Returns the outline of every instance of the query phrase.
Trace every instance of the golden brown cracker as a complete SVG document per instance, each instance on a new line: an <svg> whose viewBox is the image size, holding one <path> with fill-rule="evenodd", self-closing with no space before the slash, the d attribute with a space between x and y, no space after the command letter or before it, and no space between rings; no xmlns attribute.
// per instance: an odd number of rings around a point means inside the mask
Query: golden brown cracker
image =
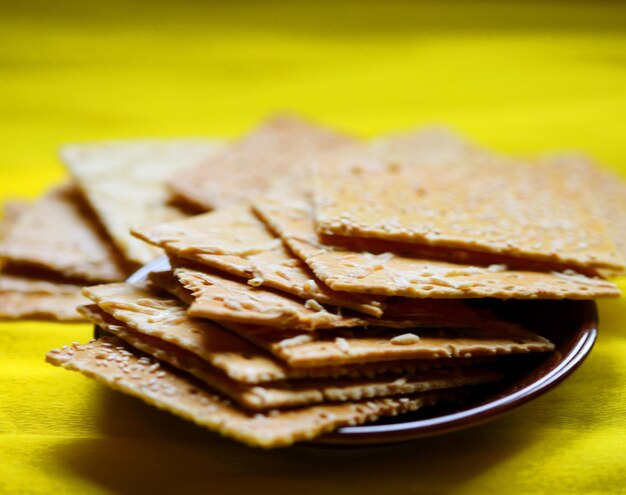
<svg viewBox="0 0 626 495"><path fill-rule="evenodd" d="M82 373L114 389L141 399L147 403L223 435L256 447L270 448L290 445L295 442L309 440L342 426L360 424L375 420L382 416L412 411L440 400L450 400L456 397L455 393L435 392L349 403L327 404L275 412L265 415L246 411L225 400L186 376L159 365L158 361L148 357L139 357L123 347L123 341L112 337L50 351L46 357L49 363Z"/></svg>
<svg viewBox="0 0 626 495"><path fill-rule="evenodd" d="M36 267L65 277L92 282L100 282L121 280L126 277L127 272L118 254L82 205L80 197L72 187L66 186L53 189L21 215L7 233L0 246L0 255L10 264Z"/></svg>
<svg viewBox="0 0 626 495"><path fill-rule="evenodd" d="M406 329L402 330L376 329L343 330L336 332L310 332L277 330L272 328L223 322L225 327L259 346L264 348L294 367L336 366L389 360L416 359L467 358L533 352L547 352L554 349L554 345L546 339L511 323L508 328L503 327L488 329L474 328L434 329Z"/></svg>
<svg viewBox="0 0 626 495"><path fill-rule="evenodd" d="M85 289L85 294L105 311L135 330L155 338L159 338L196 354L223 371L234 380L254 383L260 381L280 379L285 376L285 366L270 358L255 346L208 320L192 319L187 316L185 305L179 301L144 287L122 283L96 286Z"/></svg>
<svg viewBox="0 0 626 495"><path fill-rule="evenodd" d="M590 159L582 155L576 154L560 154L544 161L549 164L560 169L564 173L576 178L581 187L580 193L587 195L596 215L603 220L622 258L626 258L626 181L621 177L599 167Z"/></svg>
<svg viewBox="0 0 626 495"><path fill-rule="evenodd" d="M211 158L181 175L172 179L169 184L175 200L201 211L206 211L248 201L257 194L272 186L275 181L287 175L301 175L306 161L312 155L319 154L351 142L352 139L293 116L282 115L270 119L238 141Z"/></svg>
<svg viewBox="0 0 626 495"><path fill-rule="evenodd" d="M365 150L361 153L320 160L316 169L315 182L316 227L319 233L357 237L367 237L492 253L564 264L572 268L623 269L624 264L604 226L592 212L589 204L575 200L581 185L556 169L494 156L477 154L445 163L420 162L419 158L402 160L385 159Z"/></svg>
<svg viewBox="0 0 626 495"><path fill-rule="evenodd" d="M317 280L306 264L290 253L284 246L251 211L249 207L240 205L174 222L146 228L135 229L134 234L144 240L164 249L170 254L208 266L248 280L249 285L269 287L305 299L313 299L322 304L349 308L374 316L382 316L381 298L333 291Z"/></svg>
<svg viewBox="0 0 626 495"><path fill-rule="evenodd" d="M294 328L307 330L361 326L367 323L364 319L354 316L346 316L337 311L328 310L312 299L305 302L281 293L258 287L253 287L237 280L231 279L216 273L203 272L188 268L178 268L173 272L182 285L193 294L194 300L188 311L189 316L222 321L233 321L241 323L261 324L283 328Z"/></svg>
<svg viewBox="0 0 626 495"><path fill-rule="evenodd" d="M340 402L450 388L487 383L499 380L502 374L487 368L453 368L406 373L401 376L389 373L368 378L352 379L348 378L310 379L266 383L261 386L251 386L230 379L219 369L191 353L164 341L132 330L106 313L96 305L81 307L81 312L102 328L120 338L133 347L194 376L247 409L260 410L300 406L326 402Z"/></svg>
<svg viewBox="0 0 626 495"><path fill-rule="evenodd" d="M237 280L228 279L220 274L197 270L193 268L181 267L174 270L175 275L181 283L195 298L188 311L189 316L212 319L219 321L232 321L246 324L265 325L284 329L319 330L376 325L382 327L396 328L458 326L458 324L465 325L464 319L450 317L455 314L455 307L462 311L465 307L463 303L456 302L448 304L433 302L414 302L411 308L407 308L406 314L400 311L393 313L394 318L377 318L343 311L339 308L326 308L313 299L305 301L259 287L252 287Z"/></svg>
<svg viewBox="0 0 626 495"><path fill-rule="evenodd" d="M182 302L148 288L124 283L91 287L86 289L87 295L112 317L135 331L161 340L193 353L223 371L233 380L252 384L270 381L311 377L372 377L381 373L401 373L467 364L477 364L475 359L446 359L415 361L391 361L361 365L335 366L306 369L290 368L283 362L237 335L208 320L189 318L185 312L185 306Z"/></svg>
<svg viewBox="0 0 626 495"><path fill-rule="evenodd" d="M497 264L482 266L450 262L390 253L375 254L365 251L352 251L344 247L333 247L322 243L314 228L312 207L307 201L288 198L264 197L253 205L262 218L285 242L294 253L306 262L319 279L333 290L415 298L482 298L487 297L507 299L589 299L620 296L619 290L612 282L571 272L543 272L524 270L511 270L505 265Z"/></svg>
<svg viewBox="0 0 626 495"><path fill-rule="evenodd" d="M76 310L77 306L86 302L81 293L81 286L52 279L38 278L16 270L7 271L7 267L2 268L0 259L0 319L40 319L62 321L82 321L83 319ZM0 235L9 230L17 221L20 216L28 211L30 207L27 203L16 201L9 201L4 203L4 215L0 227Z"/></svg>
<svg viewBox="0 0 626 495"><path fill-rule="evenodd" d="M132 227L152 225L175 220L184 217L182 211L168 204L169 194L164 183L171 177L183 175L185 170L209 158L221 147L216 141L205 139L180 139L176 140L150 140L118 141L70 145L62 148L61 157L68 169L110 236L124 256L132 262L143 265L163 253L159 250L140 242L131 236L129 232Z"/></svg>
<svg viewBox="0 0 626 495"><path fill-rule="evenodd" d="M73 322L84 321L84 318L75 310L79 305L84 304L86 300L78 290L75 294L61 293L19 292L6 292L0 291L0 320L27 319L35 319L59 321Z"/></svg>
<svg viewBox="0 0 626 495"><path fill-rule="evenodd" d="M438 126L431 126L420 129L380 136L368 142L368 151L374 155L383 158L396 161L419 160L419 163L438 164L443 164L470 156L494 156L493 152L481 149L461 135L447 128Z"/></svg>

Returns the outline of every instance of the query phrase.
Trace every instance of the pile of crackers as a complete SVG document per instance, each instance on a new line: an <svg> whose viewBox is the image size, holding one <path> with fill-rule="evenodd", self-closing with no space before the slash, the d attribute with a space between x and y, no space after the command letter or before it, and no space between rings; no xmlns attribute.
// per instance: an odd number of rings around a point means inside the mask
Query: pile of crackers
<svg viewBox="0 0 626 495"><path fill-rule="evenodd" d="M221 148L221 143L212 140L188 139L189 140L109 142L95 144L65 146L60 154L70 176L66 182L55 186L34 202L8 201L4 204L4 214L0 227L0 320L33 318L60 321L86 321L76 308L87 301L82 294L83 287L99 283L123 281L138 268L162 254L159 250L134 239L129 228L139 225L149 225L185 218L189 213L169 203L169 194L166 184L169 178L209 158Z"/></svg>
<svg viewBox="0 0 626 495"><path fill-rule="evenodd" d="M204 143L199 152L208 154L191 168L184 144L162 160L163 148L148 144L131 159L121 159L134 145L74 147L63 152L75 182L50 194L78 194L87 203L123 261L139 264L165 252L138 283L117 282L85 287L79 313L106 332L99 339L51 350L47 361L82 373L120 391L248 445L272 448L309 440L343 426L361 424L439 404L458 404L475 398L506 378L514 355L552 352L555 344L498 312L498 299L591 299L620 296L610 277L624 272L626 186L582 157L563 155L540 160L518 160L484 150L445 130L430 129L363 142L289 116L268 121L239 140L219 148ZM107 279L87 278L91 267L67 263L84 282L119 280L118 272ZM149 160L182 166L170 174L149 174ZM9 246L20 223L8 230L2 255L12 264ZM177 217L163 220L155 218L175 210ZM64 258L64 249L50 254L50 259ZM147 199L141 181L154 193Z"/></svg>

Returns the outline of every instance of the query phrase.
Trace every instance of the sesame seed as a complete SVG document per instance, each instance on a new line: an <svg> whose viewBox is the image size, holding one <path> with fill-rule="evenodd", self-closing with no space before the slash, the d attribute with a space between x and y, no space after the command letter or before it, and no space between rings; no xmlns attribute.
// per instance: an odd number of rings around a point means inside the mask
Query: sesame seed
<svg viewBox="0 0 626 495"><path fill-rule="evenodd" d="M321 311L324 309L316 300L312 299L307 299L304 305L307 309L309 309L315 311Z"/></svg>
<svg viewBox="0 0 626 495"><path fill-rule="evenodd" d="M392 345L413 345L419 343L420 337L412 333L407 333L392 338L390 341Z"/></svg>
<svg viewBox="0 0 626 495"><path fill-rule="evenodd" d="M314 336L309 334L303 334L287 339L280 341L279 347L284 348L292 347L310 342L314 340Z"/></svg>
<svg viewBox="0 0 626 495"><path fill-rule="evenodd" d="M259 277L255 277L248 280L247 279L247 284L253 287L257 287L261 286L264 282L264 279Z"/></svg>
<svg viewBox="0 0 626 495"><path fill-rule="evenodd" d="M337 337L335 340L336 345L342 352L347 353L349 352L351 347L349 343L346 339L341 337Z"/></svg>

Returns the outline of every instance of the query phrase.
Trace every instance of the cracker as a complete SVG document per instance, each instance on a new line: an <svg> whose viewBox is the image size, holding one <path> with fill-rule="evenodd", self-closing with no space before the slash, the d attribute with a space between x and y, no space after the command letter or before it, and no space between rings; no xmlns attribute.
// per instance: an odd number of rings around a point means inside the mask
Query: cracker
<svg viewBox="0 0 626 495"><path fill-rule="evenodd" d="M376 156L396 161L417 160L421 163L434 164L432 165L443 164L470 156L478 157L493 156L493 152L479 148L464 137L445 127L432 126L417 130L386 135L374 139L368 143L368 150Z"/></svg>
<svg viewBox="0 0 626 495"><path fill-rule="evenodd" d="M141 358L126 350L119 339L107 338L85 344L51 350L45 358L51 364L79 372L116 390L141 399L147 403L223 435L256 447L269 448L287 446L295 442L309 440L342 426L360 424L373 421L382 416L390 416L415 410L442 400L455 400L458 396L458 392L435 392L349 403L328 404L275 412L265 416L246 411L218 396L195 381L166 367L159 367L159 362L149 357Z"/></svg>
<svg viewBox="0 0 626 495"><path fill-rule="evenodd" d="M210 321L189 318L186 313L186 306L179 301L157 293L145 287L123 283L96 286L85 289L85 295L114 317L139 332L160 339L194 353L223 371L234 380L253 383L284 378L287 372L284 365L269 357L255 346Z"/></svg>
<svg viewBox="0 0 626 495"><path fill-rule="evenodd" d="M81 199L72 187L66 186L52 190L19 217L15 224L11 227L0 245L0 254L8 264L39 268L69 278L93 282L123 280L127 273L116 251L81 204Z"/></svg>
<svg viewBox="0 0 626 495"><path fill-rule="evenodd" d="M585 201L577 201L581 184L554 168L519 162L501 157L478 154L445 163L420 162L419 158L402 160L384 159L364 149L363 153L319 160L314 180L317 231L324 234L375 238L492 253L567 265L571 268L624 270L624 261L619 255L605 227Z"/></svg>
<svg viewBox="0 0 626 495"><path fill-rule="evenodd" d="M75 310L79 305L84 304L85 300L82 296L80 292L73 294L45 294L34 292L0 292L0 320L27 319L35 319L59 321L73 322L84 321L84 318Z"/></svg>
<svg viewBox="0 0 626 495"><path fill-rule="evenodd" d="M133 331L129 327L114 319L96 305L81 307L81 312L102 328L120 338L133 347L194 376L247 409L264 410L288 407L294 407L325 402L341 402L442 389L489 383L501 379L501 374L487 368L462 368L406 373L399 377L394 374L379 375L372 378L348 379L311 379L288 382L277 382L267 383L262 386L250 386L230 379L222 371L189 352L158 339Z"/></svg>
<svg viewBox="0 0 626 495"><path fill-rule="evenodd" d="M273 328L240 324L229 322L222 322L225 327L259 346L264 348L294 367L338 366L349 364L376 362L390 360L415 359L470 358L532 352L547 352L554 349L554 345L549 341L514 324L493 328L416 329L404 330L374 329L344 330L337 332L305 332L278 330Z"/></svg>
<svg viewBox="0 0 626 495"><path fill-rule="evenodd" d="M11 224L15 223L19 217L29 209L29 204L26 202L18 200L10 200L3 203L3 216L0 222L0 239L5 236Z"/></svg>
<svg viewBox="0 0 626 495"><path fill-rule="evenodd" d="M163 249L170 254L208 266L248 280L248 284L269 287L305 299L313 299L322 304L348 308L374 316L382 316L381 298L333 291L317 280L306 264L290 253L284 246L251 211L248 206L235 206L179 221L146 228L134 229L134 235Z"/></svg>
<svg viewBox="0 0 626 495"><path fill-rule="evenodd" d="M565 173L571 176L575 175L579 184L584 187L580 194L586 193L591 196L590 200L596 214L604 221L615 244L622 258L626 259L626 183L623 178L602 169L596 165L587 157L575 154L562 154L546 161L551 165L559 168Z"/></svg>
<svg viewBox="0 0 626 495"><path fill-rule="evenodd" d="M77 306L84 304L88 301L81 295L82 287L78 285L41 279L14 273L0 272L0 319L38 319L62 321L85 321L76 310Z"/></svg>
<svg viewBox="0 0 626 495"><path fill-rule="evenodd" d="M277 116L267 121L240 140L218 154L180 176L172 179L169 184L175 200L201 211L205 211L247 201L256 194L268 188L277 180L288 174L299 176L303 173L303 164L309 157L351 142L352 139L315 125L294 116Z"/></svg>
<svg viewBox="0 0 626 495"><path fill-rule="evenodd" d="M124 283L90 287L86 291L88 296L121 324L128 325L132 330L163 341L195 354L222 371L230 378L236 381L253 384L271 381L312 377L371 377L381 373L400 373L477 363L472 359L445 359L418 361L392 361L362 365L294 369L246 340L216 324L207 320L190 318L185 314L185 306L182 302L145 287Z"/></svg>
<svg viewBox="0 0 626 495"><path fill-rule="evenodd" d="M188 311L189 316L212 319L219 321L232 321L242 323L262 324L282 328L294 328L308 330L362 326L368 323L363 318L342 315L339 311L334 312L325 308L313 300L305 302L281 293L272 291L259 287L253 287L236 280L227 278L219 274L204 272L188 268L178 268L173 272L181 284L192 293L194 300Z"/></svg>
<svg viewBox="0 0 626 495"><path fill-rule="evenodd" d="M74 284L42 279L15 272L9 272L0 265L0 319L18 319L31 318L64 321L82 321L82 317L76 312L76 307L86 301L81 294L81 286ZM0 225L0 235L8 231L21 215L28 211L29 207L27 203L14 201L4 203L4 216Z"/></svg>
<svg viewBox="0 0 626 495"><path fill-rule="evenodd" d="M462 303L441 304L437 302L416 302L404 313L400 311L393 313L394 318L378 318L341 311L341 308L325 308L312 299L305 302L274 291L267 290L261 287L252 287L237 280L229 279L219 274L184 267L175 269L174 274L182 285L195 297L188 311L189 315L195 317L288 329L309 330L309 331L353 327L377 326L392 328L465 326L464 318L455 317L455 306L464 309Z"/></svg>
<svg viewBox="0 0 626 495"><path fill-rule="evenodd" d="M161 255L161 251L138 241L129 234L131 227L152 225L184 217L182 210L167 204L169 196L165 183L170 177L182 175L186 169L210 158L220 147L216 141L200 139L181 139L177 140L138 140L69 145L62 148L61 157L71 174L117 247L129 261L142 265Z"/></svg>
<svg viewBox="0 0 626 495"><path fill-rule="evenodd" d="M620 293L616 285L603 279L589 277L569 271L563 272L543 272L510 269L505 265L497 264L486 266L479 266L390 253L375 254L322 244L314 228L313 212L309 201L288 198L264 197L253 205L262 218L285 242L294 253L306 262L319 279L333 290L415 298L482 298L486 297L524 299L593 299L603 297L618 297Z"/></svg>
<svg viewBox="0 0 626 495"><path fill-rule="evenodd" d="M29 276L25 274L23 275L18 272L5 272L0 273L0 292L14 292L48 294L80 294L82 290L82 285L65 282L56 281L52 279L42 279Z"/></svg>

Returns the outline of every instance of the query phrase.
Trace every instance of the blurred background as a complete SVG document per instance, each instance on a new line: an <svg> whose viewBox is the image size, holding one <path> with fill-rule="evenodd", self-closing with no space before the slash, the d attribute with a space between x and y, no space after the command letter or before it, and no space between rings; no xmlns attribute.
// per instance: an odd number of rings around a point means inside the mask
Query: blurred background
<svg viewBox="0 0 626 495"><path fill-rule="evenodd" d="M252 1L206 2L186 0L167 2L109 0L105 1L2 1L0 22L0 171L11 180L0 183L0 195L35 195L63 174L54 154L61 143L87 140L148 136L239 135L270 112L290 109L363 136L435 122L450 125L482 143L504 151L519 152L578 148L595 156L609 168L626 171L626 151L623 147L626 110L626 2L549 2L438 1L426 2L372 1L258 2Z"/></svg>

